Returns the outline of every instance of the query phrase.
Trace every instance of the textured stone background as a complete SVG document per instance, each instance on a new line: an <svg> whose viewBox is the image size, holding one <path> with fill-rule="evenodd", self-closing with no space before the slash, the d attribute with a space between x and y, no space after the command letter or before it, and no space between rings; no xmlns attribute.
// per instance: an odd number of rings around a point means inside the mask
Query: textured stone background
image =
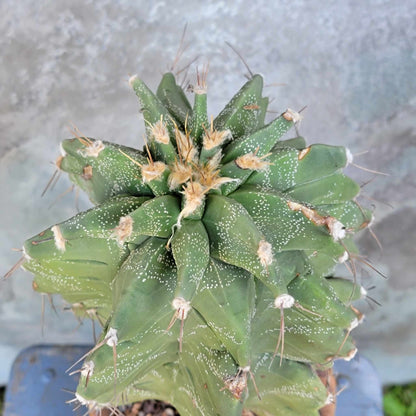
<svg viewBox="0 0 416 416"><path fill-rule="evenodd" d="M329 2L303 0L279 1L174 1L175 7L166 1L64 1L2 0L0 4L0 132L0 265L3 274L20 256L9 250L44 228L76 213L74 195L66 195L54 203L55 198L70 185L63 177L54 190L41 199L41 191L55 168L50 163L57 157L59 141L69 136L67 126L73 121L84 134L130 145L139 144L143 131L136 98L127 85L128 74L138 73L152 87L156 86L161 73L169 67L175 54L184 24L188 23L189 48L181 60L182 65L201 53L199 64L210 61L209 86L211 92L209 112L215 115L244 81L245 68L224 42L229 41L241 51L253 71L261 71L268 84L278 83L265 89L275 99L271 106L276 111L308 105L300 132L311 141L347 145L353 153L370 151L356 159L359 164L389 173L388 177L378 176L363 188L361 202L375 207L376 222L373 228L385 248L381 251L366 231L360 238L361 249L390 278L385 280L366 267L361 270L365 286L377 285L371 293L383 306L372 309L364 303L367 320L356 332L358 346L375 364L384 382L404 382L416 376L416 185L416 85L414 69L416 65L416 9L412 1L384 1L380 0ZM45 337L41 337L41 303L39 295L32 293L30 274L19 271L9 280L0 284L0 383L7 380L10 364L19 349L34 343L91 341L90 324L86 322L77 330L78 323L68 312L58 311L58 317L46 306ZM349 172L362 183L373 178L372 174L350 167ZM88 202L81 197L80 208L88 207ZM194 76L193 66L190 72L191 81Z"/></svg>

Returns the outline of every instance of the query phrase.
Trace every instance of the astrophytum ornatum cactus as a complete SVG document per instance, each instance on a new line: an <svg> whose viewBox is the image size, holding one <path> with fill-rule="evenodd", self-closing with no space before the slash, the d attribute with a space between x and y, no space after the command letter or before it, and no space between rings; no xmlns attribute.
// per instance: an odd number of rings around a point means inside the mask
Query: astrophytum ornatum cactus
<svg viewBox="0 0 416 416"><path fill-rule="evenodd" d="M268 100L262 93L262 76L254 75L231 100L216 118L207 117L206 73L197 77L193 107L171 73L166 73L154 95L138 77L131 77L130 84L139 98L147 132L146 148L142 151L87 137L77 137L63 141L57 167L69 174L70 179L88 194L95 207L36 235L24 244L25 268L35 274L34 289L40 292L62 295L76 313L98 319L103 328L99 342L82 360L81 377L75 399L92 409L109 408L149 398L171 402L183 416L241 415L244 408L258 415L313 415L333 398L316 374L316 369L329 369L336 358L352 359L356 351L349 334L363 318L350 303L364 294L352 281L333 277L334 268L357 252L350 236L370 223L371 215L354 201L360 187L341 171L352 159L346 148L319 144L307 146L302 137L281 139L300 119L299 113L288 109L268 124L264 123Z"/></svg>

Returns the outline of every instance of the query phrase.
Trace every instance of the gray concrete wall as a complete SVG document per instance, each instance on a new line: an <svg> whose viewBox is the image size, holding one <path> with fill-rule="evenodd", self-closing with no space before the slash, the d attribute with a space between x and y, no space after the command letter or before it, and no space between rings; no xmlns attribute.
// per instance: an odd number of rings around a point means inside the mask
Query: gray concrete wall
<svg viewBox="0 0 416 416"><path fill-rule="evenodd" d="M366 286L376 285L371 295L383 304L373 309L363 304L368 320L356 332L358 346L375 364L384 382L405 382L416 375L416 240L416 109L415 80L416 54L416 9L413 1L275 1L131 1L116 0L98 1L4 1L0 2L0 188L0 264L4 273L20 256L10 250L40 230L75 213L74 195L66 195L50 206L58 195L70 185L63 177L54 190L41 199L42 190L54 169L51 162L57 157L59 141L69 136L67 127L72 121L87 135L130 145L140 144L144 125L138 114L138 104L127 83L129 74L137 73L152 87L156 86L161 73L169 67L178 45L183 27L187 23L189 48L181 60L184 64L200 53L200 63L210 62L209 85L210 93L209 112L215 115L244 81L245 68L224 42L228 41L241 51L253 71L263 73L267 84L286 84L266 87L266 92L275 99L271 106L276 111L308 105L300 130L309 141L347 145L354 154L368 150L366 154L356 159L360 165L390 173L388 177L378 176L363 189L361 202L375 206L376 223L373 228L385 248L381 252L368 232L359 239L362 250L390 278L386 281L365 266L360 271ZM46 307L45 337L41 337L41 303L39 295L32 293L30 274L18 270L10 280L0 285L0 382L6 382L11 361L19 349L33 343L91 341L90 323L86 323L77 330L77 321L67 312L60 311L58 317ZM348 172L361 182L374 178L371 174L352 168ZM89 203L81 196L81 209Z"/></svg>

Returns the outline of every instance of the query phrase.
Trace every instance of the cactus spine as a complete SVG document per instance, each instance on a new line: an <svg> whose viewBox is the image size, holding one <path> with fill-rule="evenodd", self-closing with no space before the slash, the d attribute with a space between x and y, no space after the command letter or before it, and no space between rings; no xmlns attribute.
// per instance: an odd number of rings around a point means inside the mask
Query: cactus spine
<svg viewBox="0 0 416 416"><path fill-rule="evenodd" d="M147 131L147 148L143 151L85 137L76 137L62 142L62 155L56 164L89 196L95 207L36 235L24 244L24 268L35 274L34 287L39 292L58 293L80 313L87 313L99 321L103 329L100 341L84 359L76 400L92 409L111 408L152 397L171 402L183 416L241 415L244 408L258 415L314 415L331 397L314 370L330 368L335 358L351 359L356 351L349 334L363 317L350 303L365 293L349 281L333 277L334 267L356 249L350 237L369 223L372 215L354 202L359 186L341 172L351 158L346 148L318 144L307 146L301 137L283 140L283 136L300 120L300 114L289 109L269 123L264 124L268 99L262 96L263 77L255 74L231 100L216 118L210 120L207 114L206 74L199 74L193 107L171 73L166 73L155 95L136 75L129 80L140 101Z"/></svg>

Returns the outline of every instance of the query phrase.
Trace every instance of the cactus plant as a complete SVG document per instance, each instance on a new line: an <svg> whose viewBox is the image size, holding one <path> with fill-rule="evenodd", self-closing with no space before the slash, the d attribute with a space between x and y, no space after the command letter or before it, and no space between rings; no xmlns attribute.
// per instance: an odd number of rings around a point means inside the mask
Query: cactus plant
<svg viewBox="0 0 416 416"><path fill-rule="evenodd" d="M33 286L39 292L61 295L77 314L86 314L98 320L104 331L94 348L76 364L81 375L75 399L90 409L110 408L117 415L117 406L149 398L165 400L173 404L183 416L240 415L246 409L258 415L314 415L333 398L317 375L317 370L329 369L336 358L351 359L357 350L349 335L362 319L362 314L350 304L364 293L353 280L334 278L334 267L357 251L351 236L369 224L372 215L354 201L360 187L341 171L351 160L351 153L343 147L318 144L307 146L302 136L283 137L301 118L298 112L288 109L269 123L264 122L269 99L262 96L263 79L260 75L252 76L216 117L208 119L206 73L198 75L192 106L172 73L165 73L155 95L136 75L129 81L139 99L146 126L147 141L143 151L79 135L63 141L57 165L78 186L86 192L96 206L60 224L56 224L25 242L23 268L35 274Z"/></svg>

